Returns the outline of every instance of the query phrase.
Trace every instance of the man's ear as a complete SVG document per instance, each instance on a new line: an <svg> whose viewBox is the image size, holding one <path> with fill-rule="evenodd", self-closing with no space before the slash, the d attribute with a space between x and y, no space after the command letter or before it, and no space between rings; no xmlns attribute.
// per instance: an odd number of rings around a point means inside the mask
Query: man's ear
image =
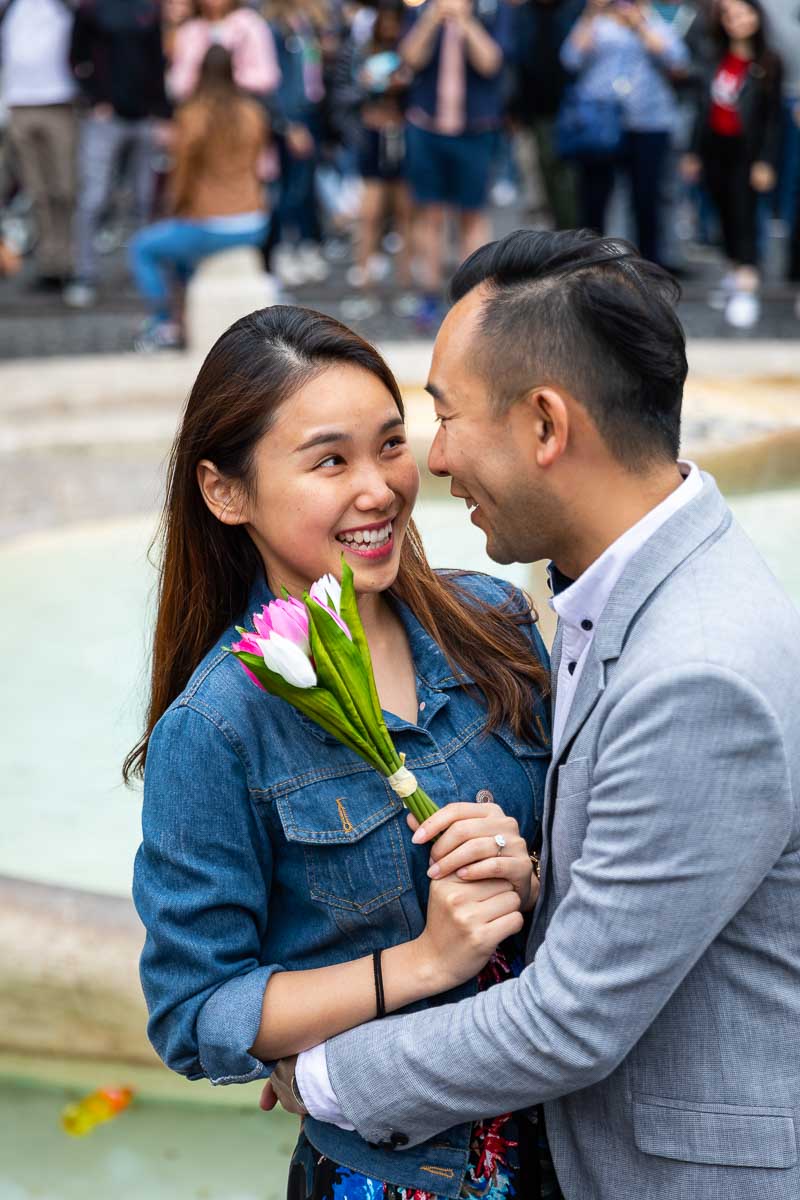
<svg viewBox="0 0 800 1200"><path fill-rule="evenodd" d="M548 387L539 387L534 389L526 396L524 401L529 407L529 412L533 419L535 434L534 449L537 465L541 468L546 468L555 464L564 454L567 446L570 430L569 410L561 393L555 389Z"/></svg>
<svg viewBox="0 0 800 1200"><path fill-rule="evenodd" d="M205 504L217 519L224 524L235 525L244 524L247 520L244 492L237 480L231 480L220 472L210 460L202 460L197 467L197 479Z"/></svg>

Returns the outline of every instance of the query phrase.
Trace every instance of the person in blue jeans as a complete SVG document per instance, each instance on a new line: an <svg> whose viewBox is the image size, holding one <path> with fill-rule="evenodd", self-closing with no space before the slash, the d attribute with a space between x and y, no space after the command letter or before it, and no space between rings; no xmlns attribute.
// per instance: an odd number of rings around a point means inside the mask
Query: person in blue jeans
<svg viewBox="0 0 800 1200"><path fill-rule="evenodd" d="M504 64L511 52L513 35L512 10L499 0L425 0L421 6L409 9L408 31L400 45L401 58L414 74L407 98L406 148L408 180L417 206L417 249L422 271L422 297L416 320L422 332L434 330L442 316L441 293L447 216L451 211L457 217L460 258L464 258L488 240L490 234L486 210L493 161L504 111Z"/></svg>
<svg viewBox="0 0 800 1200"><path fill-rule="evenodd" d="M258 174L260 161L267 144L268 126L262 105L240 93L233 82L231 54L220 45L213 45L206 54L195 94L176 114L173 144L174 167L170 181L170 195L174 216L147 227L134 236L129 247L129 262L137 286L151 314L134 347L141 351L177 348L183 345L182 312L183 289L200 261L211 255L238 246L261 246L268 230L268 218L264 205L264 188Z"/></svg>
<svg viewBox="0 0 800 1200"><path fill-rule="evenodd" d="M485 990L518 971L523 930L539 889L529 854L542 811L549 747L547 655L527 602L517 589L487 575L432 571L411 518L420 476L407 440L399 386L377 351L332 317L279 304L241 318L212 347L193 386L172 455L148 717L144 736L127 760L126 772L144 772L143 840L135 862L133 897L147 933L140 966L152 1044L168 1066L189 1078L230 1085L269 1077L277 1061L384 1012L420 1010ZM342 557L351 566L380 701L393 743L438 807L453 806L454 822L432 852L415 844L400 800L373 768L287 703L257 688L226 648L237 639L236 625L252 627L252 614L284 592L299 598L321 575L341 573ZM528 1180L518 1115L461 1125L406 1156L314 1119L305 1122L294 1159L295 1200L327 1192L333 1166L350 1196L422 1191L456 1200L464 1186L489 1200L525 1200L538 1194Z"/></svg>

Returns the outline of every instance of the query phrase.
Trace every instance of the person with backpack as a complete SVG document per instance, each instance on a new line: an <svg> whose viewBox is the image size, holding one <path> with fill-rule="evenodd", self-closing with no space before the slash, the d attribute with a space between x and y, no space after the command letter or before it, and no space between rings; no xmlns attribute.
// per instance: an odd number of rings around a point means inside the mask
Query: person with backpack
<svg viewBox="0 0 800 1200"><path fill-rule="evenodd" d="M605 114L606 124L614 124L615 144L596 152L592 145L574 153L579 167L579 223L600 233L605 232L607 211L618 173L623 171L629 181L637 245L644 257L659 264L663 262L661 239L661 203L662 183L678 113L671 75L688 67L689 55L683 40L643 0L591 0L561 48L561 62L577 78L572 95L592 114Z"/></svg>

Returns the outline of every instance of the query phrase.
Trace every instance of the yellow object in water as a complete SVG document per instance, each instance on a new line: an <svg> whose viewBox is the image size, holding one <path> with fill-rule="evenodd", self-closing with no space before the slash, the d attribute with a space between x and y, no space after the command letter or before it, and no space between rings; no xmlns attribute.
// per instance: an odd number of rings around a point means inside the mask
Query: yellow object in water
<svg viewBox="0 0 800 1200"><path fill-rule="evenodd" d="M64 1108L61 1117L61 1124L67 1134L77 1137L84 1136L89 1133L98 1125L113 1119L129 1106L134 1096L133 1089L126 1087L119 1088L101 1088Z"/></svg>

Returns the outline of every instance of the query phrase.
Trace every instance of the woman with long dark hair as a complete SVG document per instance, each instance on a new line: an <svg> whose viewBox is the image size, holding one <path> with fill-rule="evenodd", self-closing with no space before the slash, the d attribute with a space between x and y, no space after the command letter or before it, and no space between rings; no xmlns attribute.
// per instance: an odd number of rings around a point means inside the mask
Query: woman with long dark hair
<svg viewBox="0 0 800 1200"><path fill-rule="evenodd" d="M145 734L125 762L125 776L144 773L143 842L135 861L134 898L147 932L140 970L150 1013L149 1037L167 1065L190 1078L228 1084L266 1077L278 1061L385 1011L442 1003L479 990L521 969L519 933L537 892L528 851L542 802L548 752L546 653L523 595L498 579L431 570L411 518L420 478L404 432L402 397L388 367L372 347L329 316L278 305L239 320L213 346L192 389L170 460L150 702ZM428 852L414 845L400 803L375 771L284 702L256 689L226 648L237 636L234 628L283 590L297 597L321 574L339 571L342 555L352 567L379 695L395 745L439 806L460 801L457 817L433 854L441 876L433 881ZM433 1138L422 1153L405 1156L309 1117L303 1127L289 1178L292 1196L327 1195L337 1179L364 1188L392 1187L457 1196L461 1182L487 1196L533 1194L522 1181L516 1117L508 1115ZM448 875L470 863L467 885Z"/></svg>
<svg viewBox="0 0 800 1200"><path fill-rule="evenodd" d="M215 253L240 246L261 246L268 229L264 187L258 173L268 142L268 124L263 108L253 99L241 93L234 81L231 55L222 45L213 45L205 56L195 94L176 113L171 144L173 167L167 186L171 216L140 231L130 242L129 258L134 280L151 313L135 347L144 351L173 348L183 344L183 290L199 261Z"/></svg>
<svg viewBox="0 0 800 1200"><path fill-rule="evenodd" d="M690 183L702 177L719 215L728 270L722 284L726 322L737 328L751 328L760 316L759 289L758 211L759 197L775 189L781 138L781 62L768 41L765 14L760 0L722 0L716 11L713 32L717 52L703 92L691 152L683 158L683 175Z"/></svg>

